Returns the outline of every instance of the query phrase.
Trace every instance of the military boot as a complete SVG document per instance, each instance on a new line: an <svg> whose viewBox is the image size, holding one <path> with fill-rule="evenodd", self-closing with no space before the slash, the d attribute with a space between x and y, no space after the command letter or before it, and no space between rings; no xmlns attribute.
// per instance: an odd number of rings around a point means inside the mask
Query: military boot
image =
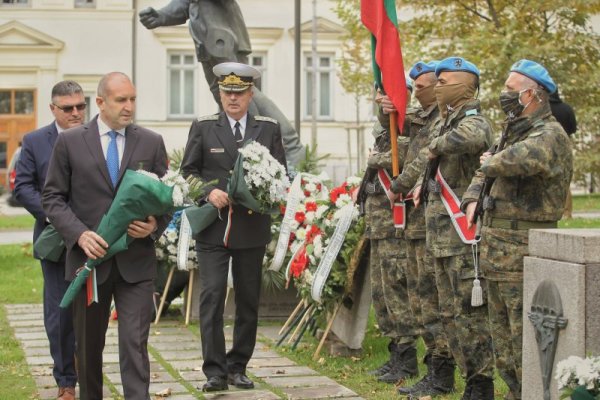
<svg viewBox="0 0 600 400"><path fill-rule="evenodd" d="M402 395L407 395L411 398L417 398L428 396L433 396L450 393L454 390L454 372L455 364L453 358L448 357L431 356L431 376L429 380L422 380L414 386L409 388L399 388L398 393Z"/></svg>
<svg viewBox="0 0 600 400"><path fill-rule="evenodd" d="M374 376L378 377L384 375L390 371L391 367L391 359L396 347L396 343L392 340L388 345L388 350L390 354L390 359L387 361L382 365L376 369L374 370L369 371L368 374Z"/></svg>
<svg viewBox="0 0 600 400"><path fill-rule="evenodd" d="M424 363L427 367L427 371L426 375L417 382L417 383L410 387L402 387L398 388L398 393L401 394L408 395L411 391L419 390L431 380L433 376L433 368L431 364L432 355L428 353L424 358Z"/></svg>
<svg viewBox="0 0 600 400"><path fill-rule="evenodd" d="M418 364L416 354L416 348L413 346L405 344L398 344L391 358L391 370L378 378L378 381L386 383L396 383L404 379L417 376L418 374Z"/></svg>
<svg viewBox="0 0 600 400"><path fill-rule="evenodd" d="M470 396L467 400L494 400L494 385L493 378L480 375L473 375L470 380L472 382Z"/></svg>

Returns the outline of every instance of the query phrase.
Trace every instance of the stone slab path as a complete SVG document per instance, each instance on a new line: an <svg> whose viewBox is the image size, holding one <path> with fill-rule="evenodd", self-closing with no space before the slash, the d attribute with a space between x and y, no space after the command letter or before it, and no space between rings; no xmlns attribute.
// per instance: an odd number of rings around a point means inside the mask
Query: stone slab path
<svg viewBox="0 0 600 400"><path fill-rule="evenodd" d="M256 387L252 390L239 390L231 386L229 391L207 394L203 394L200 389L206 380L201 370L202 361L199 334L182 325L169 321L165 321L151 327L149 346L151 366L151 377L150 394L156 399L180 400L197 399L241 400L302 399L342 398L346 400L360 399L356 393L349 389L305 366L298 365L294 362L277 354L267 343L273 343L276 338L279 326L259 327L259 342L248 367L248 372L254 379ZM52 361L49 355L47 340L43 325L42 305L22 304L24 305L5 305L8 320L25 353L27 362L38 388L40 400L56 399L56 388L52 373ZM104 353L104 372L105 376L104 399L121 399L123 390L119 371L117 339L117 322L110 321ZM230 346L232 338L232 330L229 326L226 330L226 341ZM160 397L155 394L171 390L171 395L167 397Z"/></svg>

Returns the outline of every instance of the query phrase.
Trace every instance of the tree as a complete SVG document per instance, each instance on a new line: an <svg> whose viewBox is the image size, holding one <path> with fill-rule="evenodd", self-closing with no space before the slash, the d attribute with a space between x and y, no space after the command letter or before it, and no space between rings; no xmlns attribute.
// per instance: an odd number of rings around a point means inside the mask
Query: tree
<svg viewBox="0 0 600 400"><path fill-rule="evenodd" d="M600 177L600 84L600 36L591 30L591 16L600 12L600 0L473 0L397 0L399 18L403 20L399 27L406 67L419 60L441 59L453 55L462 56L476 64L481 71L481 97L484 113L497 123L503 118L498 103L498 96L512 64L519 59L526 58L539 62L546 67L558 86L563 100L571 104L577 115L579 131L576 135L576 178L581 179L587 172ZM359 1L347 1L358 9ZM413 16L409 18L401 18L407 15Z"/></svg>

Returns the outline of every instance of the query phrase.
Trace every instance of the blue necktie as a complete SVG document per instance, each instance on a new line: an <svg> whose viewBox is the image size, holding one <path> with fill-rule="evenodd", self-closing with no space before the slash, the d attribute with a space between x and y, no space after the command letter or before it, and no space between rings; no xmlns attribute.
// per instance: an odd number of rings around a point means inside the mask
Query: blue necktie
<svg viewBox="0 0 600 400"><path fill-rule="evenodd" d="M111 131L107 133L110 137L110 141L108 147L106 159L107 166L112 183L115 188L118 180L119 172L119 157L116 138L118 133L114 131Z"/></svg>

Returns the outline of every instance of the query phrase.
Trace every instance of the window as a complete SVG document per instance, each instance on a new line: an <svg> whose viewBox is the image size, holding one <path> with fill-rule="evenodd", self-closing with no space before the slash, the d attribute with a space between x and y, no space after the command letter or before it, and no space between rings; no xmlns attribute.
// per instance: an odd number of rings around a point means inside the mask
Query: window
<svg viewBox="0 0 600 400"><path fill-rule="evenodd" d="M0 6L21 6L21 7L25 6L29 6L29 0L0 0Z"/></svg>
<svg viewBox="0 0 600 400"><path fill-rule="evenodd" d="M94 8L96 7L96 3L95 0L74 0L74 7L77 8Z"/></svg>
<svg viewBox="0 0 600 400"><path fill-rule="evenodd" d="M168 114L170 118L186 118L193 117L195 113L196 72L197 68L194 54L190 53L185 53L181 54L169 54L168 79L169 91Z"/></svg>
<svg viewBox="0 0 600 400"><path fill-rule="evenodd" d="M260 53L254 53L249 56L249 64L258 70L261 74L261 78L255 82L255 86L264 93L266 89L266 71L267 73L266 64L266 54Z"/></svg>
<svg viewBox="0 0 600 400"><path fill-rule="evenodd" d="M319 55L317 61L316 90L317 95L316 100L317 118L322 119L330 119L333 117L332 112L332 103L333 81L334 71L333 56L329 55ZM312 117L313 112L312 107L313 71L313 64L311 56L307 56L305 65L306 85L306 117Z"/></svg>
<svg viewBox="0 0 600 400"><path fill-rule="evenodd" d="M2 90L0 93L0 114L9 114L30 115L34 113L34 92L31 90Z"/></svg>

